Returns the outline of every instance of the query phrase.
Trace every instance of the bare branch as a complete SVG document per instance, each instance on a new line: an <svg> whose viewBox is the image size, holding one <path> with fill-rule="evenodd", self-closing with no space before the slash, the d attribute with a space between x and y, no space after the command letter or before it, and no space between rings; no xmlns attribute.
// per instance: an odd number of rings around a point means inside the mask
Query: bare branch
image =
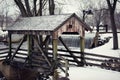
<svg viewBox="0 0 120 80"><path fill-rule="evenodd" d="M47 2L46 0L45 0L41 3L43 3L42 6L42 8L44 8Z"/></svg>
<svg viewBox="0 0 120 80"><path fill-rule="evenodd" d="M30 11L29 1L28 0L24 0L25 2L25 4L28 16L32 16L31 9Z"/></svg>
<svg viewBox="0 0 120 80"><path fill-rule="evenodd" d="M34 9L33 7L34 12L33 10L35 16L37 12L36 5L37 0L35 0L33 1Z"/></svg>
<svg viewBox="0 0 120 80"><path fill-rule="evenodd" d="M28 16L25 8L22 2L20 1L22 0L14 0L14 1L19 8L20 11L22 16L24 17Z"/></svg>
<svg viewBox="0 0 120 80"><path fill-rule="evenodd" d="M113 6L113 10L117 9L116 8L116 5L118 0L114 0Z"/></svg>

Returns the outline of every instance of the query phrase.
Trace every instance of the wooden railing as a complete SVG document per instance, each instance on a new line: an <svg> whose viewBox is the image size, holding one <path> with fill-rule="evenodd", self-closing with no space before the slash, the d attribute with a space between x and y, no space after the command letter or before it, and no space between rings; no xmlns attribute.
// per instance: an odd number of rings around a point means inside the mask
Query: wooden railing
<svg viewBox="0 0 120 80"><path fill-rule="evenodd" d="M108 61L111 59L112 59L120 61L120 59L119 57L116 57L103 55L92 53L88 53L84 52L84 56L85 62L84 64L86 65L93 66L104 67L103 63L106 63L107 60L107 63L112 64L113 64L113 62ZM75 55L74 56L75 58L76 56L76 60L77 58L80 63L81 61L81 52L77 51L69 51L60 49L58 49L58 55L62 57L63 57L68 60L70 65L73 65L78 66L76 61L74 60L73 56L72 57L69 53L70 52ZM0 49L0 59L5 59L6 55L7 57L8 52L8 48L2 48L4 49ZM27 56L27 54L25 53L23 53L23 51L26 52L28 51L25 49L20 49L18 52L18 54L25 56ZM49 52L45 54L49 54L47 55L52 58L53 53L52 55L52 50L50 47L48 50ZM112 70L113 67L108 66L104 66L107 67L109 68L110 67ZM120 65L120 62L118 63L114 63L116 64ZM11 50L13 51L16 49L14 48Z"/></svg>
<svg viewBox="0 0 120 80"><path fill-rule="evenodd" d="M88 53L84 52L84 56L85 62L84 64L88 66L97 66L102 68L116 70L120 70L120 58L118 57L109 56L103 55L92 53ZM76 56L73 57L76 57L79 61L80 63L81 61L81 52L77 51L69 51L69 52L66 50L60 50L59 48L58 52L58 56L59 55L66 58L69 62L70 65L74 65L78 66L76 63L76 62L73 58L69 53L70 52ZM117 60L117 62L113 62L109 60ZM50 55L52 55L52 53L47 53Z"/></svg>

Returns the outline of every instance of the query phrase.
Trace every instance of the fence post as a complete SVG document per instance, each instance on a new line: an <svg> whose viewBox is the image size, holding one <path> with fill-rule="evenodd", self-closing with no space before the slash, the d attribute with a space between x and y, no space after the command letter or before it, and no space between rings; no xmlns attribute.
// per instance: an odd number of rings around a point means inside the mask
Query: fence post
<svg viewBox="0 0 120 80"><path fill-rule="evenodd" d="M84 66L85 63L84 54L85 43L85 39L84 38L80 36L80 44L81 56L81 62L80 66Z"/></svg>

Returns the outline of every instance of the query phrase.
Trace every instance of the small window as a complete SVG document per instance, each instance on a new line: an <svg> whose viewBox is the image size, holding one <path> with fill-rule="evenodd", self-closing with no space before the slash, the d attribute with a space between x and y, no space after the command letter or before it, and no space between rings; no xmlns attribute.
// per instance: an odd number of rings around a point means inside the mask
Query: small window
<svg viewBox="0 0 120 80"><path fill-rule="evenodd" d="M72 24L69 24L69 28L72 28Z"/></svg>

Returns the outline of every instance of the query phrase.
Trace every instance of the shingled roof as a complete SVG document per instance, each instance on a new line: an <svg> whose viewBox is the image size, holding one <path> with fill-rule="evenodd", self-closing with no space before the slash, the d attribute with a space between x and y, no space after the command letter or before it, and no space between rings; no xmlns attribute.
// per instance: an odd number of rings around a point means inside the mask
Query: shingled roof
<svg viewBox="0 0 120 80"><path fill-rule="evenodd" d="M65 14L61 15L55 15L45 16L29 17L17 19L19 20L11 26L7 27L6 30L11 31L15 31L15 30L19 31L20 29L20 31L24 30L27 31L25 30L29 31L27 30L33 31L31 30L40 31L53 31L61 25L64 24L65 20L66 21L73 16L76 16L80 21L81 22L83 23L77 16L76 14ZM84 28L85 26L86 30L90 30L90 29L84 22Z"/></svg>

